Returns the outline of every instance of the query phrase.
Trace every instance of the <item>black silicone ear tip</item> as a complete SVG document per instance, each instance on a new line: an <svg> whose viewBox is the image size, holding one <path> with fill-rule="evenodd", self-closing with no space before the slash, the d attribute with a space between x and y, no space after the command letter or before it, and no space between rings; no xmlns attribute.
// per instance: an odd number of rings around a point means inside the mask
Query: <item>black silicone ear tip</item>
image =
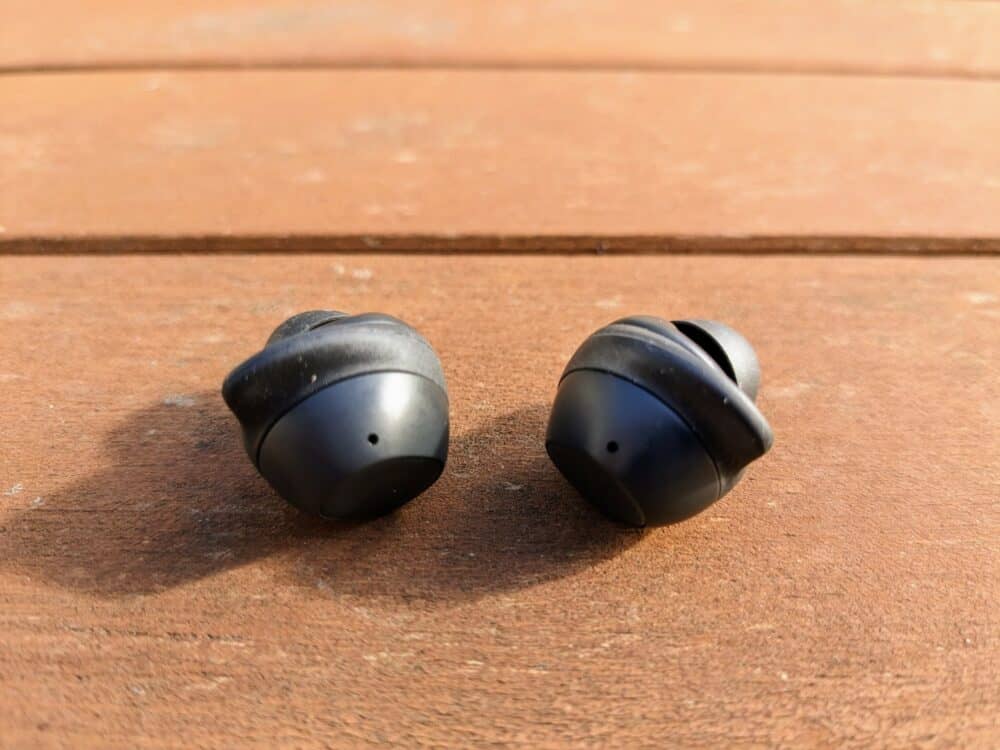
<svg viewBox="0 0 1000 750"><path fill-rule="evenodd" d="M223 383L223 397L241 423L246 451L263 476L287 500L304 511L330 518L356 518L376 516L391 511L421 493L439 477L446 463L449 435L448 401L443 372L435 352L416 331L398 319L378 314L348 316L342 313L314 311L293 317L277 328L265 348L234 369Z"/></svg>
<svg viewBox="0 0 1000 750"><path fill-rule="evenodd" d="M272 333L265 344L268 345L289 337L307 332L322 325L347 316L347 314L339 311L313 310L297 314L280 324Z"/></svg>
<svg viewBox="0 0 1000 750"><path fill-rule="evenodd" d="M753 348L744 336L725 324L716 321L696 320L673 321L676 327L710 355L752 400L756 400L760 388L761 372L759 361Z"/></svg>

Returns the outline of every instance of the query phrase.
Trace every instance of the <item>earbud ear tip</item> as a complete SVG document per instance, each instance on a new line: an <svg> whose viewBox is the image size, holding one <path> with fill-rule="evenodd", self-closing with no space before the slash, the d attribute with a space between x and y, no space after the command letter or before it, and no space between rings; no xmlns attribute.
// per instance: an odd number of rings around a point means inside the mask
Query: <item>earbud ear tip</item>
<svg viewBox="0 0 1000 750"><path fill-rule="evenodd" d="M674 325L686 336L693 341L714 359L746 395L755 401L760 387L761 375L760 363L753 348L745 337L732 328L720 322L707 320L674 320Z"/></svg>
<svg viewBox="0 0 1000 750"><path fill-rule="evenodd" d="M407 373L393 372L365 375L342 381L309 396L276 421L261 443L258 465L261 473L282 496L302 510L328 518L371 518L394 510L431 486L443 471L447 455L449 428L447 397L442 389L428 379Z"/></svg>
<svg viewBox="0 0 1000 750"><path fill-rule="evenodd" d="M328 310L312 310L294 315L283 322L272 332L265 345L269 345L281 340L306 332L337 319L347 317L346 313Z"/></svg>

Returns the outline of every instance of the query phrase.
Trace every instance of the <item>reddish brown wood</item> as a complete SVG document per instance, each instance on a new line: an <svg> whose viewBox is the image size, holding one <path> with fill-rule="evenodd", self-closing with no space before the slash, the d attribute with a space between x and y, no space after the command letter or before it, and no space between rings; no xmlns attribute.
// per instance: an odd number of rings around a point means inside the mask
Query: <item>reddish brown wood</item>
<svg viewBox="0 0 1000 750"><path fill-rule="evenodd" d="M997 322L1000 317L1000 266L992 259L808 258L550 258L338 256L5 258L0 266L4 446L0 458L0 740L6 747L451 746L997 746L1000 709L1000 432ZM394 517L355 527L307 522L285 508L250 468L217 390L228 368L255 349L284 315L315 306L395 312L420 328L440 351L451 389L454 439L449 467L437 486ZM737 324L757 346L765 373L760 404L775 428L776 446L725 500L688 522L638 535L609 524L585 507L544 458L544 417L563 363L583 337L602 323L630 312L716 317Z"/></svg>
<svg viewBox="0 0 1000 750"><path fill-rule="evenodd" d="M1000 71L1000 8L989 2L928 2L924 0L648 0L627 3L599 0L569 3L520 0L492 3L457 0L262 0L106 0L97 4L70 0L6 0L0 8L0 68L43 69L74 67L158 67L249 65L365 65L655 67L995 77Z"/></svg>
<svg viewBox="0 0 1000 750"><path fill-rule="evenodd" d="M787 250L996 251L1000 245L1000 83L800 76L503 72L247 72L20 75L0 77L0 153L0 251L276 249Z"/></svg>

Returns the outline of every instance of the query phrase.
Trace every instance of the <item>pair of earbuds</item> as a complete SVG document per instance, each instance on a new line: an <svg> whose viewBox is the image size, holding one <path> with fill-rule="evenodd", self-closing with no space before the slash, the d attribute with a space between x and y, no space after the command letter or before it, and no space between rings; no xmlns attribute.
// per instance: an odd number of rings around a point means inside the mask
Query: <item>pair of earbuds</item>
<svg viewBox="0 0 1000 750"><path fill-rule="evenodd" d="M302 511L336 519L373 517L393 511L431 486L444 471L449 441L449 404L443 371L437 353L417 331L399 319L383 314L350 315L333 311L310 311L291 317L273 332L263 349L234 369L224 381L222 396L241 424L245 449L258 470L279 494ZM546 449L553 463L581 494L611 519L633 526L655 526L688 518L719 499L737 483L747 465L769 450L774 436L755 403L761 377L758 359L746 339L722 323L700 320L668 321L636 315L616 321L589 336L571 358L560 379L546 434Z"/></svg>

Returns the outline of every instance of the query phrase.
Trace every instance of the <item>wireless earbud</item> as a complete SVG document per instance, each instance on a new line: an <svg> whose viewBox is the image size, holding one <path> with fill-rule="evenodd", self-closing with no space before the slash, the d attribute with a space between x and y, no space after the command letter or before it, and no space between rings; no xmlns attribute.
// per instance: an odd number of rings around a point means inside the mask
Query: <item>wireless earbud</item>
<svg viewBox="0 0 1000 750"><path fill-rule="evenodd" d="M752 347L740 334L719 322L696 320L669 322L654 317L636 316L617 321L590 335L571 358L560 380L547 431L546 450L557 467L583 496L610 517L633 526L659 525L681 520L699 512L731 490L746 466L769 450L774 439L770 427L754 403L760 383L760 367Z"/></svg>
<svg viewBox="0 0 1000 750"><path fill-rule="evenodd" d="M289 502L304 511L330 518L356 518L380 515L397 508L432 485L444 470L449 437L448 397L440 361L427 341L403 321L384 314L349 315L331 311L309 311L290 318L275 330L262 350L234 369L223 382L222 396L241 424L246 452L265 479Z"/></svg>

